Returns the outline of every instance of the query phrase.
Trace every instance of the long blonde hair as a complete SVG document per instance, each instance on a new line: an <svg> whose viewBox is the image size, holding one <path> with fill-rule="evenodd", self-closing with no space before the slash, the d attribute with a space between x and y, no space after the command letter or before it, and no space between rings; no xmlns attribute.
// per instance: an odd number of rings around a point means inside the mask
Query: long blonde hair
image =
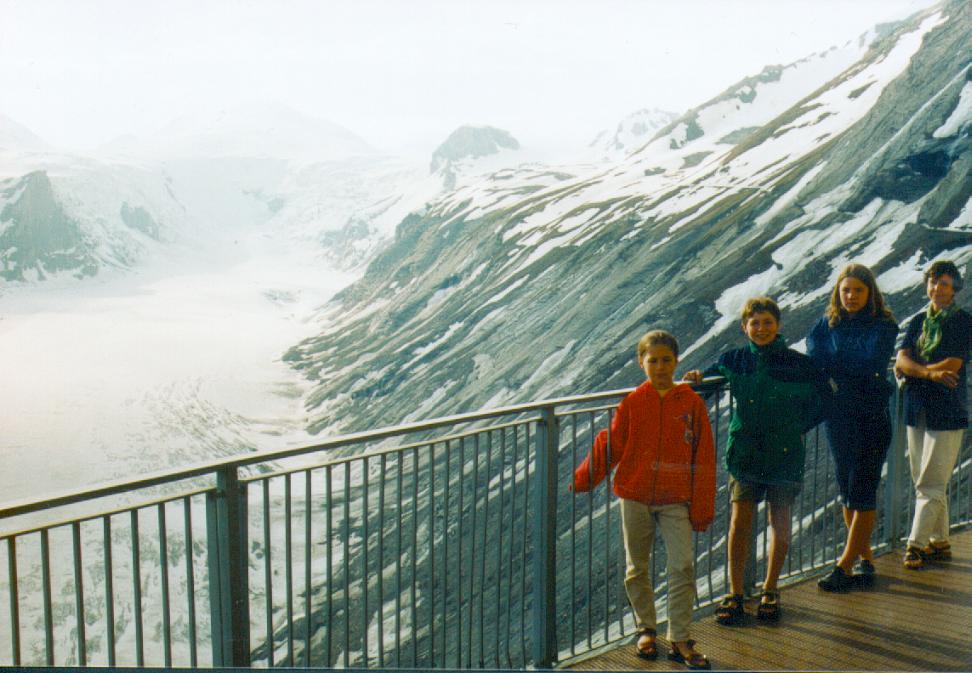
<svg viewBox="0 0 972 673"><path fill-rule="evenodd" d="M867 303L863 310L868 315L896 322L892 313L885 303L873 273L867 266L856 263L850 263L843 269L838 277L830 296L830 301L826 311L826 315L830 326L834 326L850 316L840 303L839 289L841 282L847 278L853 278L868 286L868 296Z"/></svg>

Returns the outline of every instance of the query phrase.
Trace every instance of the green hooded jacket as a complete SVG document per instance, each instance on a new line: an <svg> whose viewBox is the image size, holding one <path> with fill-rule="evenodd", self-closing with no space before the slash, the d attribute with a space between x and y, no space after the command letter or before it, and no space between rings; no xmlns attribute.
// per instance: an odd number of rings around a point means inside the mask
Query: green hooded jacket
<svg viewBox="0 0 972 673"><path fill-rule="evenodd" d="M730 423L725 461L728 472L738 480L780 485L800 486L803 479L805 456L803 434L822 420L825 406L831 395L830 386L824 374L816 368L808 357L787 347L784 337L778 336L773 343L760 348L751 342L745 347L724 353L707 373L717 373L727 378L735 403Z"/></svg>

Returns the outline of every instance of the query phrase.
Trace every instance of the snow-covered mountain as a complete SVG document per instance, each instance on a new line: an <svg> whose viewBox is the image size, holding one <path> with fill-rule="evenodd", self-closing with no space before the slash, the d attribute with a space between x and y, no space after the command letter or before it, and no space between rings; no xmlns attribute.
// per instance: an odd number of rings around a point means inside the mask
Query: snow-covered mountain
<svg viewBox="0 0 972 673"><path fill-rule="evenodd" d="M376 150L348 129L328 121L311 117L280 104L259 102L213 111L203 111L183 116L171 122L147 138L122 137L102 147L100 152L115 156L161 159L210 159L267 157L301 163L308 162L331 161L349 157L375 154Z"/></svg>
<svg viewBox="0 0 972 673"><path fill-rule="evenodd" d="M518 162L516 156L510 156L520 150L520 144L511 134L504 130L488 126L461 126L451 133L447 139L434 151L430 167L430 171L441 176L446 189L454 189L462 177L468 178L490 173Z"/></svg>
<svg viewBox="0 0 972 673"><path fill-rule="evenodd" d="M24 126L7 116L0 114L0 162L4 159L6 154L17 152L38 152L50 150L49 144Z"/></svg>
<svg viewBox="0 0 972 673"><path fill-rule="evenodd" d="M44 280L55 276L82 277L95 275L102 268L129 268L161 244L175 241L185 232L187 221L185 208L174 195L171 180L157 171L48 154L18 162L13 176L0 176L0 277L8 281Z"/></svg>
<svg viewBox="0 0 972 673"><path fill-rule="evenodd" d="M659 130L671 124L679 115L675 113L654 108L639 110L622 119L614 129L601 131L589 145L592 157L599 161L614 162L622 160L626 155L650 141Z"/></svg>
<svg viewBox="0 0 972 673"><path fill-rule="evenodd" d="M867 38L784 67L767 68L672 122L622 162L606 168L510 169L445 195L399 225L394 244L375 258L364 277L341 294L322 312L323 333L294 347L286 357L317 386L307 403L315 415L313 432L338 432L524 400L633 385L641 378L631 355L636 338L651 326L673 329L683 344L683 367L707 363L721 350L740 341L735 314L746 296L764 292L778 297L785 312L784 331L796 343L823 311L827 293L841 267L852 259L872 266L902 321L922 304L921 270L930 259L947 256L964 265L972 256L972 235L966 232L972 194L969 98L972 76L972 4L953 1L871 34Z"/></svg>

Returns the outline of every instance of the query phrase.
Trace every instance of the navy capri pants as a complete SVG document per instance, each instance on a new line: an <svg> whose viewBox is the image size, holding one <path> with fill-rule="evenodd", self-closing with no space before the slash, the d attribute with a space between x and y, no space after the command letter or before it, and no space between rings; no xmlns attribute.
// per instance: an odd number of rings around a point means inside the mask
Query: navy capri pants
<svg viewBox="0 0 972 673"><path fill-rule="evenodd" d="M892 438L892 427L887 407L866 410L858 408L856 413L845 407L844 413L837 417L828 418L825 423L825 430L834 462L838 491L843 505L849 509L861 511L876 510L876 496L882 469Z"/></svg>

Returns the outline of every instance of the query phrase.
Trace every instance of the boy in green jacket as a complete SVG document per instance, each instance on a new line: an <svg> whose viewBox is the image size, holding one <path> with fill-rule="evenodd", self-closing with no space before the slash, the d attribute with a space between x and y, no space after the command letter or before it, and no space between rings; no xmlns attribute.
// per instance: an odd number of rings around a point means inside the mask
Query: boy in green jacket
<svg viewBox="0 0 972 673"><path fill-rule="evenodd" d="M743 614L743 578L756 505L765 498L768 502L771 532L767 573L756 615L758 619L777 620L780 614L778 579L790 543L792 502L802 486L805 452L802 435L820 421L823 402L831 393L828 381L806 356L787 347L785 340L779 333L780 309L769 296L748 299L741 312L742 328L749 340L748 346L723 353L717 363L703 372L696 370L685 374L686 381L700 381L704 375L726 376L735 402L726 450L726 468L729 473L732 505L728 545L730 590L716 610L717 622L728 625L736 622Z"/></svg>

